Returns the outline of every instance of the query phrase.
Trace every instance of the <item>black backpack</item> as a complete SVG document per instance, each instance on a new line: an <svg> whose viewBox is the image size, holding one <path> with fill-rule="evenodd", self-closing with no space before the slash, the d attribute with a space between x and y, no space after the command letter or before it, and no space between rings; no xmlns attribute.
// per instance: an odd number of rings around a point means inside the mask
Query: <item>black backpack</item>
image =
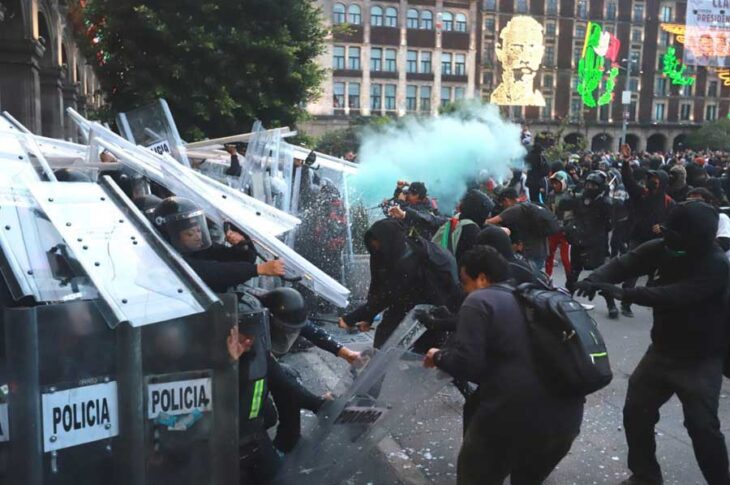
<svg viewBox="0 0 730 485"><path fill-rule="evenodd" d="M540 205L529 203L523 203L521 204L531 224L536 230L537 233L542 237L548 237L557 233L561 230L561 226L557 218L553 212Z"/></svg>
<svg viewBox="0 0 730 485"><path fill-rule="evenodd" d="M433 303L437 306L446 306L453 312L457 311L463 299L463 295L458 274L456 259L450 252L429 240L417 235L408 237L409 246L426 261L423 285L429 289L431 294L438 297L439 301Z"/></svg>
<svg viewBox="0 0 730 485"><path fill-rule="evenodd" d="M608 385L613 380L606 346L594 320L582 306L569 295L558 290L548 289L533 283L523 283L512 290L524 311L529 327L531 343L537 368L546 386L553 394L563 396L586 396Z"/></svg>

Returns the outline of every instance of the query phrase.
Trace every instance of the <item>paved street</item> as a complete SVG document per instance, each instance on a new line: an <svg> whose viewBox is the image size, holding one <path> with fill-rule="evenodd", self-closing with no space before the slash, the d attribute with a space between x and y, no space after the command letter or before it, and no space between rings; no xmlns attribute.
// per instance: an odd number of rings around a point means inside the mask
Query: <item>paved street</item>
<svg viewBox="0 0 730 485"><path fill-rule="evenodd" d="M621 413L629 376L648 345L651 317L649 309L634 307L634 319L608 320L604 301L596 299L593 313L608 344L614 376L610 386L588 398L582 430L571 451L546 483L551 485L616 483L628 476L626 465L626 447ZM422 404L402 429L393 432L393 438L362 460L362 465L349 482L355 484L423 483L442 484L455 483L455 463L461 440L461 395L450 385L431 400ZM684 428L680 402L674 397L662 410L662 417L657 430L658 457L663 469L665 484L688 485L705 483L694 458L690 441ZM297 366L308 386L316 392L324 392L344 369L343 362L314 348L307 352L288 356L287 361ZM726 436L730 434L730 381L725 381L720 407L721 418ZM564 283L563 274L556 274L557 282Z"/></svg>

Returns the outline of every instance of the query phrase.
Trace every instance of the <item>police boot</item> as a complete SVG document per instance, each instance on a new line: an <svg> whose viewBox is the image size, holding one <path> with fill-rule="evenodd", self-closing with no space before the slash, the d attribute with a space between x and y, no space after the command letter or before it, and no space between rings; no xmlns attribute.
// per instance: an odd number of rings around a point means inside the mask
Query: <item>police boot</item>
<svg viewBox="0 0 730 485"><path fill-rule="evenodd" d="M621 306L621 314L626 317L632 318L635 316L634 315L631 309L631 305L630 304L622 303Z"/></svg>

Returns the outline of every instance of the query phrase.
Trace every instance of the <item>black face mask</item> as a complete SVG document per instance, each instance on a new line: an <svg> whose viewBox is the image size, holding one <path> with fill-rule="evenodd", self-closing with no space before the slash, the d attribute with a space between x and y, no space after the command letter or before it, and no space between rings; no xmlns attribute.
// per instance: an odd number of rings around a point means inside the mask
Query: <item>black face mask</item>
<svg viewBox="0 0 730 485"><path fill-rule="evenodd" d="M593 199L599 196L601 192L600 189L596 188L585 188L584 191L584 198L589 199Z"/></svg>
<svg viewBox="0 0 730 485"><path fill-rule="evenodd" d="M659 187L659 185L658 181L654 180L650 180L647 184L647 188L652 191L656 191Z"/></svg>
<svg viewBox="0 0 730 485"><path fill-rule="evenodd" d="M665 226L662 226L662 234L665 246L669 253L673 256L682 256L686 254L686 244L680 235L680 234L673 230L669 229Z"/></svg>

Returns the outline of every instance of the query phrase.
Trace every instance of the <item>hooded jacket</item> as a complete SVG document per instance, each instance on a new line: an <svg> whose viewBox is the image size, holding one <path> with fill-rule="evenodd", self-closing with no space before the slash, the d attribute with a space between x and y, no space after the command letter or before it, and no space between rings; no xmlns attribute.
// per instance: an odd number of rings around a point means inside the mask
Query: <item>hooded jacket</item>
<svg viewBox="0 0 730 485"><path fill-rule="evenodd" d="M548 279L540 270L536 269L529 261L519 258L514 254L510 238L500 226L486 225L477 236L476 244L490 246L497 250L509 263L510 283L516 285L528 282L550 286Z"/></svg>
<svg viewBox="0 0 730 485"><path fill-rule="evenodd" d="M725 327L728 278L730 267L727 258L714 241L718 223L718 215L714 208L701 202L689 201L678 205L667 218L664 239L657 239L644 243L626 254L610 261L596 270L588 277L587 281L616 283L642 275L657 274L650 286L624 289L626 302L653 307L653 324L651 336L655 350L664 355L677 358L696 359L724 355L727 339Z"/></svg>
<svg viewBox="0 0 730 485"><path fill-rule="evenodd" d="M659 187L653 192L647 188L639 185L634 177L630 164L624 163L622 167L622 175L625 187L629 195L629 202L628 207L629 215L630 235L629 240L634 243L643 243L659 236L652 231L652 226L664 223L669 213L676 203L666 194L669 180L668 174L664 170L648 171L647 176L647 186L652 177L656 176L659 180Z"/></svg>
<svg viewBox="0 0 730 485"><path fill-rule="evenodd" d="M443 236L452 235L459 225L459 229L458 240L454 249L450 241L448 249L453 253L457 261L461 260L461 256L475 245L476 238L486 219L490 216L494 206L494 202L484 193L475 189L468 191L461 201L460 206L460 212L458 218L452 218L441 227L433 239L436 244L442 245L442 241L437 241L439 234L448 231Z"/></svg>
<svg viewBox="0 0 730 485"><path fill-rule="evenodd" d="M433 206L431 199L428 198L415 204L405 204L402 207L406 214L404 221L408 229L409 235L414 233L430 240L439 227L449 219L438 214L438 212Z"/></svg>
<svg viewBox="0 0 730 485"><path fill-rule="evenodd" d="M687 184L687 173L685 167L681 165L673 165L669 171L670 173L670 182L667 193L677 203L685 201L690 187Z"/></svg>

